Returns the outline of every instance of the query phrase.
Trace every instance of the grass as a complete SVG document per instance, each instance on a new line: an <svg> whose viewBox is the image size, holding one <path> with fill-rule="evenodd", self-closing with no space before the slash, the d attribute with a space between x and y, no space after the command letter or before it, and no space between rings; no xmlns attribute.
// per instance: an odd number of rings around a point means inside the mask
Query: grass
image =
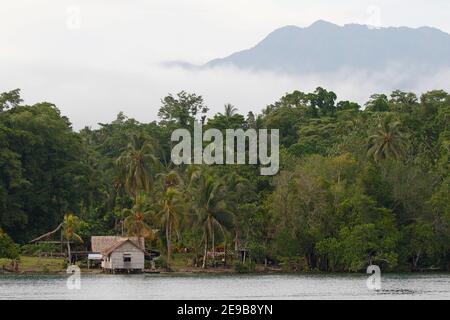
<svg viewBox="0 0 450 320"><path fill-rule="evenodd" d="M198 267L193 266L193 262L195 257L195 253L174 253L172 257L170 265L170 269L175 272L190 273L226 273L233 272L234 270L233 266L236 261L229 257L228 258L226 267L224 266L219 257L216 261L217 264L216 267L212 267L212 262L210 257L208 263L208 269L201 269L202 262L202 258L200 256L198 263ZM163 254L164 259L166 259L165 255Z"/></svg>
<svg viewBox="0 0 450 320"><path fill-rule="evenodd" d="M64 270L65 266L65 259L61 258L43 258L27 256L21 256L19 263L19 271L22 272L50 273L60 272ZM3 266L10 268L11 260L7 259L0 259L0 269Z"/></svg>
<svg viewBox="0 0 450 320"><path fill-rule="evenodd" d="M186 267L191 265L192 261L193 257L194 259L194 254L176 253L174 253L172 258L171 261L171 268L175 270L177 269Z"/></svg>

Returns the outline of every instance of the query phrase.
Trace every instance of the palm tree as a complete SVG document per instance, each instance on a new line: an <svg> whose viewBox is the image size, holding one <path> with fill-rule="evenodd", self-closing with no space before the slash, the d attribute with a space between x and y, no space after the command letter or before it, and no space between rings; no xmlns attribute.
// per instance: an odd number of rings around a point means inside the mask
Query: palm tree
<svg viewBox="0 0 450 320"><path fill-rule="evenodd" d="M369 137L369 146L368 155L374 157L375 161L379 161L385 159L389 159L400 160L406 151L407 146L404 134L401 131L401 121L391 121L390 117L385 117L379 124L374 134Z"/></svg>
<svg viewBox="0 0 450 320"><path fill-rule="evenodd" d="M152 172L158 164L158 160L154 155L155 150L154 145L148 137L143 134L132 135L131 143L129 143L126 149L117 160L117 164L120 170L123 170L124 174L121 176L125 179L124 186L127 191L135 200L140 192L140 191L144 191L148 192L151 188L152 184Z"/></svg>
<svg viewBox="0 0 450 320"><path fill-rule="evenodd" d="M234 115L235 115L238 110L236 107L231 104L227 103L229 104L225 104L224 109L224 114L220 114L222 115L226 118L229 119Z"/></svg>
<svg viewBox="0 0 450 320"><path fill-rule="evenodd" d="M125 218L124 221L124 226L126 230L128 236L134 236L138 237L140 243L140 238L149 239L153 239L154 235L151 227L145 222L145 218L151 214L151 212L148 208L147 196L142 192L137 195L136 202L132 209L127 209L123 210Z"/></svg>
<svg viewBox="0 0 450 320"><path fill-rule="evenodd" d="M179 192L175 186L169 186L162 191L161 196L160 210L157 214L160 224L164 227L166 236L167 252L167 265L170 266L170 261L172 254L172 233L178 229L180 218L184 210L184 203L182 194Z"/></svg>
<svg viewBox="0 0 450 320"><path fill-rule="evenodd" d="M239 222L243 219L239 215L238 205L242 196L245 196L248 192L252 193L252 187L248 179L241 176L236 173L232 173L227 175L225 179L225 183L227 187L227 205L233 212L232 216L234 228L234 244L236 249L240 238L242 234Z"/></svg>
<svg viewBox="0 0 450 320"><path fill-rule="evenodd" d="M223 185L216 180L216 178L205 173L199 179L195 195L195 208L197 215L198 223L203 230L204 255L202 268L206 268L207 264L207 257L209 242L211 239L211 243L213 252L213 261L215 258L215 229L219 229L225 237L225 225L228 221L228 212L226 207L226 203L224 199L224 194L225 194Z"/></svg>
<svg viewBox="0 0 450 320"><path fill-rule="evenodd" d="M81 227L81 223L82 223L80 219L72 214L68 214L63 217L65 218L64 219L62 225L63 232L62 233L64 239L66 240L68 253L68 259L69 265L72 261L71 256L71 249L70 242L76 240L82 243L83 243L81 236L76 233Z"/></svg>
<svg viewBox="0 0 450 320"><path fill-rule="evenodd" d="M180 175L177 170L169 170L167 167L166 172L160 173L156 176L161 179L161 184L162 190L165 190L170 187L175 187L173 188L180 186L182 183L182 179Z"/></svg>

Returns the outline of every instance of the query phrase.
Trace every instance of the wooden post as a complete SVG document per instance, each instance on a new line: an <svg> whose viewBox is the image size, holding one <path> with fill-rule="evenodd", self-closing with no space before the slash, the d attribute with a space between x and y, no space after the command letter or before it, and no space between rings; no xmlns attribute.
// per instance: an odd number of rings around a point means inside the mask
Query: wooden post
<svg viewBox="0 0 450 320"><path fill-rule="evenodd" d="M225 239L224 248L224 266L226 266L227 262L227 242Z"/></svg>

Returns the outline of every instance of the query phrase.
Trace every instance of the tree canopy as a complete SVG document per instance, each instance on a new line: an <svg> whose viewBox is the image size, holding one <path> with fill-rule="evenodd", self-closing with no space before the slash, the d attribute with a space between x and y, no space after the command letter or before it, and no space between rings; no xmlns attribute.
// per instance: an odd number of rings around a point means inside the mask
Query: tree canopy
<svg viewBox="0 0 450 320"><path fill-rule="evenodd" d="M440 89L417 96L411 92L394 91L391 95L375 93L363 107L352 101L339 101L335 93L319 87L312 93L293 91L270 104L260 113L239 114L239 106L226 104L223 112L206 117L208 109L201 95L183 92L163 98L159 111L160 122L143 123L119 113L115 121L76 132L54 104L46 102L29 105L23 103L18 89L0 94L0 229L0 256L16 256L14 241L23 244L60 224L64 219L83 224L81 232L72 230L68 238L78 237L86 243L90 235L125 233L142 237L167 254L169 264L172 253L188 248L196 257L193 263L199 266L214 263L216 252L226 247L245 247L254 262L279 264L295 270L358 271L373 263L392 270L450 269L450 95ZM201 121L206 128L229 129L267 128L280 130L280 173L274 177L260 176L257 165L174 166L170 159L172 130L179 128L191 130L195 119Z"/></svg>

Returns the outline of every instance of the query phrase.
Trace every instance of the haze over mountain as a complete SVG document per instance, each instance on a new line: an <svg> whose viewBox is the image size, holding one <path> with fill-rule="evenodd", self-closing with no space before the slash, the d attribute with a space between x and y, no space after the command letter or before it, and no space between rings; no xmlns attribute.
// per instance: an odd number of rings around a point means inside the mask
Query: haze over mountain
<svg viewBox="0 0 450 320"><path fill-rule="evenodd" d="M415 28L399 27L373 28L363 25L349 24L342 27L325 21L320 20L305 28L294 26L288 26L275 30L254 47L233 54L224 58L213 60L202 66L208 68L215 67L232 66L242 69L258 71L271 71L299 75L312 73L331 72L343 69L350 69L373 71L379 71L390 67L414 69L420 72L433 72L441 68L450 68L450 35L437 29L428 27Z"/></svg>

